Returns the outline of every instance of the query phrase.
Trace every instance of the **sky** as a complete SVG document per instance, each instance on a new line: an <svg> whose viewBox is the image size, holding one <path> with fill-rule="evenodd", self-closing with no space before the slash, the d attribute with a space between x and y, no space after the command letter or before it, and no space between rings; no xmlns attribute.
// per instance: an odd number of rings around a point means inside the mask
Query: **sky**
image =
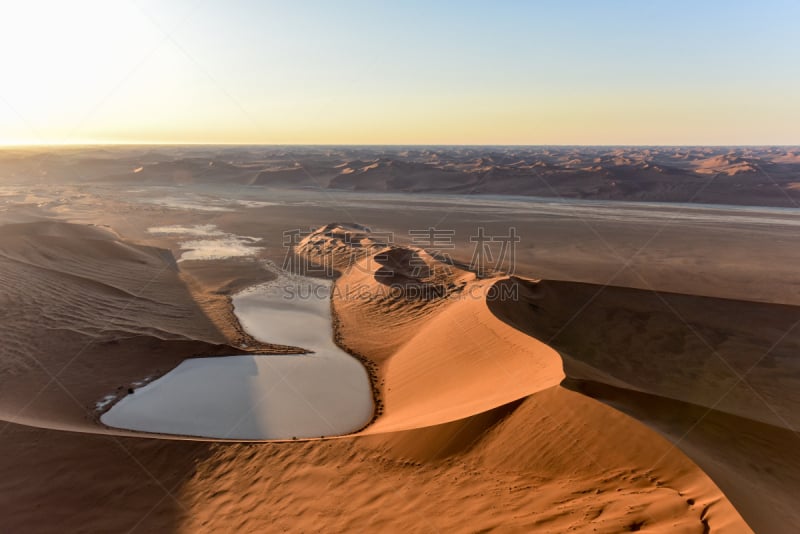
<svg viewBox="0 0 800 534"><path fill-rule="evenodd" d="M800 144L800 2L793 0L738 1L630 0L357 1L135 0L75 1L0 0L0 144L173 143L294 144L597 144L655 145Z"/></svg>

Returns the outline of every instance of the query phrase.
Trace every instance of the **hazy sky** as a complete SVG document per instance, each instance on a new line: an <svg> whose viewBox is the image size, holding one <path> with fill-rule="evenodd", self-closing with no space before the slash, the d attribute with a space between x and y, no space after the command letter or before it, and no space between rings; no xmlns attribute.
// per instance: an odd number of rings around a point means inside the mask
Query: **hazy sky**
<svg viewBox="0 0 800 534"><path fill-rule="evenodd" d="M800 144L800 1L565 0L531 1L234 1L123 0L87 1L0 1L0 143L171 142L250 143L501 144Z"/></svg>

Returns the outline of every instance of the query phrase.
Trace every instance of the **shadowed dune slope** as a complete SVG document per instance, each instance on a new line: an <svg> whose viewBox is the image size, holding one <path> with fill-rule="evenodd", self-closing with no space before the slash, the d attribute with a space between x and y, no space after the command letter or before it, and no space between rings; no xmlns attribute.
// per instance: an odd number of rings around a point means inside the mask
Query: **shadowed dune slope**
<svg viewBox="0 0 800 534"><path fill-rule="evenodd" d="M103 430L92 421L97 414L94 404L103 397L124 393L132 382L163 374L187 357L229 353L233 350L193 301L181 282L173 259L169 251L125 243L110 231L101 228L54 222L37 222L0 226L0 337L3 341L0 351L0 418L28 424L95 431Z"/></svg>
<svg viewBox="0 0 800 534"><path fill-rule="evenodd" d="M793 499L800 489L800 439L796 432L800 385L800 365L796 357L800 348L800 334L795 327L800 319L800 311L797 307L682 295L554 281L532 281L514 278L497 283L519 288L519 299L499 305L489 302L492 312L500 319L547 342L563 355L567 387L603 401L643 422L673 442L711 476L753 528L760 532L781 532L800 529L800 518Z"/></svg>
<svg viewBox="0 0 800 534"><path fill-rule="evenodd" d="M674 443L712 478L756 532L777 533L800 530L800 517L797 512L795 497L800 487L800 458L797 452L800 440L795 432L722 412L665 398L613 387L598 383L579 381L568 385L584 394L602 401L650 426Z"/></svg>
<svg viewBox="0 0 800 534"><path fill-rule="evenodd" d="M800 307L656 292L618 287L545 280L538 282L515 278L498 284L519 289L519 298L502 303L489 302L489 306L497 317L556 348L564 357L565 372L569 377L602 382L716 409L773 425L791 428L800 427L800 361L795 357L800 351Z"/></svg>

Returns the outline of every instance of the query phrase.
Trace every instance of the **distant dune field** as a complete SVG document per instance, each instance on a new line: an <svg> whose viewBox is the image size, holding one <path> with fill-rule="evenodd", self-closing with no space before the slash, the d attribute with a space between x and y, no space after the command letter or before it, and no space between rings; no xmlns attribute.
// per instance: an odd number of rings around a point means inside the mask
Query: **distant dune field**
<svg viewBox="0 0 800 534"><path fill-rule="evenodd" d="M67 149L45 153L32 149L6 149L0 153L0 178L30 184L42 179L49 181L151 185L232 184L275 188L386 192L442 193L474 195L515 195L561 198L797 207L800 203L800 147L244 147L138 147L136 148Z"/></svg>

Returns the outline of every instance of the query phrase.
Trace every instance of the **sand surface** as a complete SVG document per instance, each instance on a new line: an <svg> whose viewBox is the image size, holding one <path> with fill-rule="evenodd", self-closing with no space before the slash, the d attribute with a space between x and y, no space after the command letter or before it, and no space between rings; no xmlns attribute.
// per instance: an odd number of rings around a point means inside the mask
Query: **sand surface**
<svg viewBox="0 0 800 534"><path fill-rule="evenodd" d="M651 243L610 286L603 284L620 264L604 245L578 240L583 222L566 223L556 215L514 215L540 235L517 276L479 278L463 265L441 270L437 259L420 247L389 245L360 228L326 224L354 209L365 224L388 226L410 213L362 206L282 205L280 200L242 194L240 200L280 204L236 208L235 197L211 204L228 210L205 211L189 206L151 204L151 212L93 189L85 193L43 187L36 200L7 206L0 216L0 292L3 302L0 414L6 422L0 430L0 528L10 531L291 531L348 530L600 532L784 532L800 528L793 500L800 485L800 468L794 431L799 374L794 363L798 285L779 255L797 236L754 223L696 221L685 227L656 224L625 228L607 218L596 228L621 255ZM147 389L188 362L220 362L233 353L254 359L307 347L292 342L294 334L314 338L307 328L291 333L288 324L260 322L263 332L237 320L236 297L244 288L276 279L264 261L284 262L283 229L315 225L321 228L294 250L300 257L331 261L337 274L332 306L335 342L367 368L376 400L375 420L360 435L315 441L245 444L194 442L123 436L101 424L104 398L121 407L129 388ZM147 232L148 228L209 225L226 234L261 238L257 256L175 262L188 235ZM519 300L495 302L484 298L489 287L518 286ZM444 215L429 207L413 212L421 225ZM540 280L543 271L559 272L563 281ZM468 215L452 213L459 229ZM402 269L410 257L420 269ZM345 269L354 257L359 269ZM361 298L347 298L356 287ZM638 281L618 288L620 280Z"/></svg>

